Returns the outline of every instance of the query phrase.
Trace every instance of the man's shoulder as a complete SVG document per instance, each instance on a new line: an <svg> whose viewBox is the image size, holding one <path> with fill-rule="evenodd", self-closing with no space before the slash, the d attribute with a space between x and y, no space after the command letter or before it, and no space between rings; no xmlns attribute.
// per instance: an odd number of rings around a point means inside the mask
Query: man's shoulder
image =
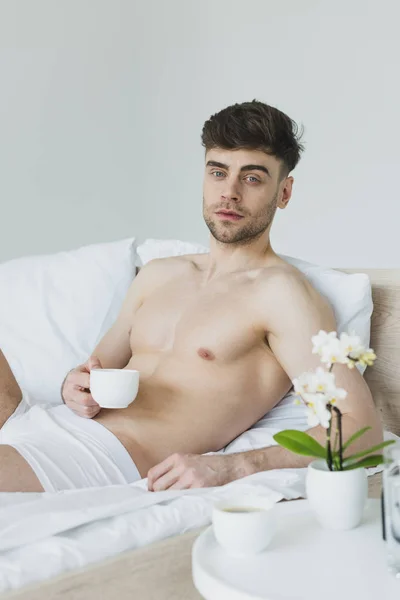
<svg viewBox="0 0 400 600"><path fill-rule="evenodd" d="M293 329L299 330L307 323L316 323L316 329L327 327L334 328L335 324L333 309L327 298L320 293L309 281L303 273L288 263L272 265L262 270L257 280L256 311L265 330L276 335L283 335Z"/></svg>
<svg viewBox="0 0 400 600"><path fill-rule="evenodd" d="M256 279L261 289L270 288L275 288L279 289L283 286L292 286L296 288L308 287L308 285L311 285L303 273L290 264L282 260L280 261L260 269Z"/></svg>
<svg viewBox="0 0 400 600"><path fill-rule="evenodd" d="M328 300L317 290L300 270L285 261L281 260L280 262L262 269L257 279L260 296L265 299L269 298L275 305L278 301L280 306L286 306L296 307L301 310L308 303L315 306L327 307L329 304Z"/></svg>

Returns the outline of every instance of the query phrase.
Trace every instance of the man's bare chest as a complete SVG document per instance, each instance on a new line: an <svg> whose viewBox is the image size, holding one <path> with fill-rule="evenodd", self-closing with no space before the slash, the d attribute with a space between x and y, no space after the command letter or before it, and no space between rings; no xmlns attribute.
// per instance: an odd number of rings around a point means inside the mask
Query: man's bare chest
<svg viewBox="0 0 400 600"><path fill-rule="evenodd" d="M258 344L263 343L263 332L259 325L255 305L249 285L222 282L213 284L203 288L192 282L181 282L163 286L145 300L132 318L131 339L132 353L172 351L178 354L195 354L207 360L230 361L246 353Z"/></svg>

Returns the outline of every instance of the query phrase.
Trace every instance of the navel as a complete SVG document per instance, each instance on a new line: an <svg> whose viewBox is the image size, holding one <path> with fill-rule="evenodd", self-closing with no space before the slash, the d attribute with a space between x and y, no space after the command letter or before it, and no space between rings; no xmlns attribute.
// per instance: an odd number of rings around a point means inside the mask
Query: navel
<svg viewBox="0 0 400 600"><path fill-rule="evenodd" d="M197 352L200 357L206 360L213 360L215 359L215 355L209 350L205 348L199 348Z"/></svg>

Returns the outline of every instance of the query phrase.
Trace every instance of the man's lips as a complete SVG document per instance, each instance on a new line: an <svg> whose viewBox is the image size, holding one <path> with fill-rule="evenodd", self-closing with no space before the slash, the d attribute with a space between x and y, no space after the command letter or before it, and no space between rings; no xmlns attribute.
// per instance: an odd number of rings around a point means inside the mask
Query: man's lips
<svg viewBox="0 0 400 600"><path fill-rule="evenodd" d="M224 220L238 221L245 217L242 217L244 216L238 214L233 211L229 211L221 210L215 213L218 217Z"/></svg>

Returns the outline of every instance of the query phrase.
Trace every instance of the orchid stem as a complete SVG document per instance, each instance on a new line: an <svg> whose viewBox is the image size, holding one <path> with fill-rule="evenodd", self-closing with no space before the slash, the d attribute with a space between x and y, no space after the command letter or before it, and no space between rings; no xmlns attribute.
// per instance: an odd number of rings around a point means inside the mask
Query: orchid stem
<svg viewBox="0 0 400 600"><path fill-rule="evenodd" d="M339 432L339 465L341 472L343 469L343 449L342 428L342 416L341 411L336 407L332 407L335 412L337 416L337 428Z"/></svg>
<svg viewBox="0 0 400 600"><path fill-rule="evenodd" d="M327 454L327 459L328 467L330 471L333 471L333 465L331 443L331 433L332 419L329 420L329 425L327 429L327 442L326 446ZM332 409L331 404L330 406L329 403L327 407L330 412Z"/></svg>
<svg viewBox="0 0 400 600"><path fill-rule="evenodd" d="M337 451L337 445L339 434L338 424L336 421L335 436L333 451L335 454Z"/></svg>

